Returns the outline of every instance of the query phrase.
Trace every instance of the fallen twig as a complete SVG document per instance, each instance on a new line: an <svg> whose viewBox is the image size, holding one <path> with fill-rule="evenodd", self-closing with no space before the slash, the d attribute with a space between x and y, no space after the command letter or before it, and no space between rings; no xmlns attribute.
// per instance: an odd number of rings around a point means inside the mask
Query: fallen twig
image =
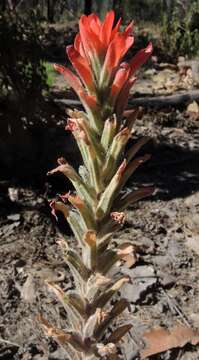
<svg viewBox="0 0 199 360"><path fill-rule="evenodd" d="M16 347L20 347L20 345L14 342L12 342L8 340L6 340L0 337L0 342L5 343L9 345L15 346Z"/></svg>
<svg viewBox="0 0 199 360"><path fill-rule="evenodd" d="M145 108L146 107L154 108L156 109L172 107L176 107L184 105L192 101L199 101L199 89L196 89L192 90L175 93L171 95L154 96L148 97L149 96L143 97L133 98L133 97L129 99L129 106L137 107L141 106ZM75 107L79 108L81 105L80 101L75 99L65 99L55 98L54 101L56 103L65 105L71 107L75 106Z"/></svg>
<svg viewBox="0 0 199 360"><path fill-rule="evenodd" d="M175 93L171 95L157 96L152 97L132 98L129 101L129 105L137 107L138 106L154 108L158 109L162 108L173 107L177 107L182 105L186 105L188 103L192 101L199 101L199 89L194 89L196 90L192 90L184 92Z"/></svg>

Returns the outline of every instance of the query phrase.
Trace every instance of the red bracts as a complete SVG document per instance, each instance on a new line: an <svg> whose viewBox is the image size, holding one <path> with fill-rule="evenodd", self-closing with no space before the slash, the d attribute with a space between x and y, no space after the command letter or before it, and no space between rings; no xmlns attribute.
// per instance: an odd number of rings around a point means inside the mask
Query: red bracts
<svg viewBox="0 0 199 360"><path fill-rule="evenodd" d="M103 104L105 97L109 108L114 112L120 112L120 117L123 110L123 101L127 99L131 88L135 81L135 74L139 67L146 62L153 50L152 43L149 43L147 47L141 50L128 62L122 62L123 58L134 42L133 29L133 23L130 23L124 31L120 31L121 18L114 28L115 15L113 10L106 14L105 20L102 23L96 14L92 14L88 16L82 15L79 22L79 28L80 32L75 37L74 45L68 46L66 50L69 59L75 71L76 75L69 69L59 65L55 65L55 69L64 75L68 83L74 90L77 94L82 102L87 111L91 106L91 113L97 111Z"/></svg>

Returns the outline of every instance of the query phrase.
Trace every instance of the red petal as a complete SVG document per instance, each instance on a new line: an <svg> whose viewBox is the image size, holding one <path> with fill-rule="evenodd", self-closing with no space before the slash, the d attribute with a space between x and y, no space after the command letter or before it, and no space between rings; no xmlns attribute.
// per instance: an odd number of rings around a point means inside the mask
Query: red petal
<svg viewBox="0 0 199 360"><path fill-rule="evenodd" d="M117 67L122 58L128 50L132 45L134 41L134 37L128 36L124 33L117 33L114 38L112 42L110 43L106 56L105 60L104 67L108 72L112 72L113 68Z"/></svg>
<svg viewBox="0 0 199 360"><path fill-rule="evenodd" d="M125 158L119 167L116 174L117 174L117 175L120 180L123 176L126 169L127 163L126 159Z"/></svg>
<svg viewBox="0 0 199 360"><path fill-rule="evenodd" d="M94 32L97 36L99 36L101 28L101 23L97 15L95 14L90 14L88 17L89 24L90 26L90 30Z"/></svg>
<svg viewBox="0 0 199 360"><path fill-rule="evenodd" d="M64 75L68 83L75 91L84 105L90 107L91 109L96 108L97 104L96 98L95 96L87 95L78 77L72 73L69 69L64 67L65 66L58 65L54 65L54 68L59 72Z"/></svg>
<svg viewBox="0 0 199 360"><path fill-rule="evenodd" d="M97 101L95 96L89 95L88 95L83 91L84 92L80 92L80 96L82 100L83 104L91 109L91 111L96 109L97 105Z"/></svg>
<svg viewBox="0 0 199 360"><path fill-rule="evenodd" d="M128 99L130 91L130 90L134 84L137 79L136 77L132 77L126 84L123 88L118 96L118 98L116 106L116 114L118 117L119 118L121 117L128 103Z"/></svg>
<svg viewBox="0 0 199 360"><path fill-rule="evenodd" d="M79 94L80 91L83 90L83 87L78 77L72 73L69 69L61 65L54 64L54 66L55 70L64 75L65 78L69 85L70 86L74 89L77 94Z"/></svg>
<svg viewBox="0 0 199 360"><path fill-rule="evenodd" d="M81 39L84 49L86 55L88 59L91 59L92 58L94 54L98 56L100 56L103 51L103 46L99 38L90 28L90 22L88 18L84 15L82 16L81 16L79 24L80 29L80 33Z"/></svg>
<svg viewBox="0 0 199 360"><path fill-rule="evenodd" d="M112 31L111 35L111 39L109 40L113 40L113 38L114 38L116 34L119 30L121 23L121 19L122 21L121 17L120 17L115 27Z"/></svg>
<svg viewBox="0 0 199 360"><path fill-rule="evenodd" d="M117 72L114 80L113 83L111 91L111 96L114 98L116 98L119 93L120 92L122 88L125 84L129 77L130 71L130 67L127 63L123 63Z"/></svg>
<svg viewBox="0 0 199 360"><path fill-rule="evenodd" d="M131 70L131 74L134 74L137 69L146 62L151 55L153 50L153 46L151 42L150 42L146 48L139 51L132 59L129 64L130 64Z"/></svg>
<svg viewBox="0 0 199 360"><path fill-rule="evenodd" d="M132 21L127 27L125 30L125 32L128 36L132 36L133 34L134 26L134 22Z"/></svg>
<svg viewBox="0 0 199 360"><path fill-rule="evenodd" d="M92 90L94 89L94 85L91 71L88 63L86 59L82 57L81 56L75 49L74 46L71 45L66 48L67 53L70 60L75 69L84 83L88 88Z"/></svg>
<svg viewBox="0 0 199 360"><path fill-rule="evenodd" d="M82 43L80 34L78 33L75 37L74 44L74 48L78 51L81 56L85 58L85 54L84 49Z"/></svg>
<svg viewBox="0 0 199 360"><path fill-rule="evenodd" d="M111 12L108 12L103 23L102 28L101 26L100 38L101 42L107 47L110 41L112 32L112 28L114 23L115 14L114 11L109 11Z"/></svg>

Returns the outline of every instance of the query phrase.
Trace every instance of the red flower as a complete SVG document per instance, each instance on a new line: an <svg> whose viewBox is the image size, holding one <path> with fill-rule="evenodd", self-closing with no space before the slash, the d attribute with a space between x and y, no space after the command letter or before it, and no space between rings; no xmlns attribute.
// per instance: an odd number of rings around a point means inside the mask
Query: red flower
<svg viewBox="0 0 199 360"><path fill-rule="evenodd" d="M73 88L80 98L87 112L91 111L91 114L98 114L105 96L108 104L112 105L112 112L116 112L118 116L122 115L124 107L123 104L126 106L127 101L130 90L135 81L135 73L142 64L144 64L152 53L153 48L151 43L144 49L140 50L128 63L121 62L124 56L127 52L134 42L133 29L133 23L130 23L122 33L120 29L121 18L118 22L115 27L113 26L115 18L114 10L107 13L104 22L100 21L96 14L92 14L88 16L83 15L80 19L79 24L80 33L76 35L74 45L68 46L66 50L69 58L78 76L68 69L55 64L55 69L64 74L69 85Z"/></svg>
<svg viewBox="0 0 199 360"><path fill-rule="evenodd" d="M91 91L91 93L94 89L94 83L92 73L88 63L86 59L82 57L78 51L77 51L73 45L66 47L67 54L72 64L76 70L83 82L87 89Z"/></svg>
<svg viewBox="0 0 199 360"><path fill-rule="evenodd" d="M112 99L116 99L121 89L125 84L129 78L130 73L131 69L128 63L123 63L116 73L112 86L111 91L111 95Z"/></svg>
<svg viewBox="0 0 199 360"><path fill-rule="evenodd" d="M150 57L153 50L153 46L151 42L150 42L146 48L141 50L131 59L130 64L131 70L131 74L135 73L136 70L147 61L149 57Z"/></svg>

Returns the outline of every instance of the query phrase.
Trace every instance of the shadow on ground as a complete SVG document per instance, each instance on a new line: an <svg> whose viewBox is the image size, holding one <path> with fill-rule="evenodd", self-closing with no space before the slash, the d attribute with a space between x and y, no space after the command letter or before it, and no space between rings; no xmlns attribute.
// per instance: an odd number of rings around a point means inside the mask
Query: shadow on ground
<svg viewBox="0 0 199 360"><path fill-rule="evenodd" d="M141 184L145 185L150 184L154 185L158 191L155 198L163 200L168 200L180 197L185 197L194 192L199 190L199 149L193 150L176 145L171 145L166 143L160 144L162 145L150 144L145 147L145 152L152 154L150 161L137 170L131 179L128 185L132 184L132 181L136 183L139 187Z"/></svg>

